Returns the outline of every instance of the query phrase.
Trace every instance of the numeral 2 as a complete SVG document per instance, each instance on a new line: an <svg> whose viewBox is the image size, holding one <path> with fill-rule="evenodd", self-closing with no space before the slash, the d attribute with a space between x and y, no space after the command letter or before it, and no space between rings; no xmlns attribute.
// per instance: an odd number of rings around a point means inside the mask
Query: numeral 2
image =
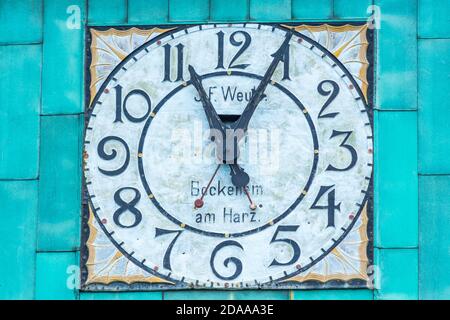
<svg viewBox="0 0 450 320"><path fill-rule="evenodd" d="M318 117L319 119L324 118L332 118L336 117L339 113L340 112L335 112L324 114L325 111L328 107L335 99L339 93L340 89L337 83L331 80L324 80L318 85L318 89L317 89L320 95L325 96L329 96L329 97L322 107L319 113ZM329 84L333 87L332 88L331 90L326 90L324 87L325 84Z"/></svg>

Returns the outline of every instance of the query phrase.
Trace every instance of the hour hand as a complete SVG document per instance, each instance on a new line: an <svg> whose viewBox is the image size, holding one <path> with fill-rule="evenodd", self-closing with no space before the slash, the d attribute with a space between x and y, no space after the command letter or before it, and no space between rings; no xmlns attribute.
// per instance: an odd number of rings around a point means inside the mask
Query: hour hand
<svg viewBox="0 0 450 320"><path fill-rule="evenodd" d="M210 101L204 89L199 76L191 65L189 65L188 68L190 75L191 81L198 93L208 121L210 129L215 129L224 132L224 126L218 115L215 110Z"/></svg>
<svg viewBox="0 0 450 320"><path fill-rule="evenodd" d="M245 172L243 168L238 165L239 164L233 163L235 164L230 164L230 168L231 170L230 174L232 178L232 182L234 186L239 187L246 187L248 184L250 179L248 174Z"/></svg>

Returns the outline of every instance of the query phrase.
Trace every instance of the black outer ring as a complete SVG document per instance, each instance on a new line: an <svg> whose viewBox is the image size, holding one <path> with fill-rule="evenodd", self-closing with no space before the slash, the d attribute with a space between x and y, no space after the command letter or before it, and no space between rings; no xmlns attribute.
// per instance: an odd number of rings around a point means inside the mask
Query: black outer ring
<svg viewBox="0 0 450 320"><path fill-rule="evenodd" d="M187 224L179 220L166 211L160 204L154 196L150 199L162 214L171 221L179 226L183 223L183 228L206 236L219 237L226 237L235 238L249 235L263 230L274 225L289 215L295 209L305 196L302 192L289 208L272 220L272 223L267 223L256 228L241 232L231 233L225 233L205 231ZM306 109L296 96L278 83L271 84L281 91L297 104L308 123L312 136L314 150L319 150L318 140L316 130L313 122L309 114ZM201 78L206 79L220 76L242 76L260 80L264 77L258 75L239 71L234 71L229 75L224 70L203 75ZM191 81L186 81L185 85L181 84L164 97L152 111L157 116L158 112L171 97L189 85L191 85ZM311 171L308 179L303 189L304 191L308 191L314 179L317 170L319 155L318 153L313 153L313 161ZM145 176L143 160L145 153L143 156L138 158L138 167L141 180L147 195L152 194L151 190ZM154 118L149 117L143 129L139 143L138 152L142 154L147 132Z"/></svg>
<svg viewBox="0 0 450 320"><path fill-rule="evenodd" d="M373 120L370 116L371 110L359 86L351 74L339 60L330 52L320 44L306 36L292 29L276 24L251 22L251 23L270 26L286 31L291 31L296 36L301 38L319 49L329 58L338 65L340 69L344 72L353 85L359 96L368 114L371 127L373 126ZM360 216L365 204L370 198L369 192L367 192L361 205L353 220L348 227L330 248L324 250L322 254L308 264L300 267L297 271L288 274L283 277L269 281L263 284L259 284L259 287L269 289L273 288L274 284L291 278L305 271L319 262L333 250L349 233ZM101 220L92 204L91 195L87 193L88 201L92 208L96 219L102 230L121 253L128 259L146 271L157 276L175 283L177 289L184 288L189 288L187 283L180 280L176 280L158 272L146 266L133 257L124 249L119 244L112 236L101 222ZM193 27L201 24L194 24L192 25L184 25L169 31L165 32L144 44L131 53L122 61L114 69L105 80L99 89L91 105L92 106L96 104L107 85L118 71L135 55L146 48L149 45L178 31ZM90 107L87 116L87 124L92 116L94 108ZM373 184L373 169L369 184L369 189ZM233 24L239 24L237 21ZM166 287L169 289L175 287ZM294 24L290 23L287 26ZM209 289L207 286L205 289Z"/></svg>

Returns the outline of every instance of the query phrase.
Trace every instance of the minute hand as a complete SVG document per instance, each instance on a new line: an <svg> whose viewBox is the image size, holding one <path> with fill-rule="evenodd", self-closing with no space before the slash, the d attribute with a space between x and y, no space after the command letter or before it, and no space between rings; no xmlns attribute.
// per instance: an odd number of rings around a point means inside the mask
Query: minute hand
<svg viewBox="0 0 450 320"><path fill-rule="evenodd" d="M214 129L218 130L223 133L224 131L224 126L218 115L215 110L210 101L202 85L200 78L191 65L189 65L188 68L191 77L191 81L198 93L208 121L210 129Z"/></svg>
<svg viewBox="0 0 450 320"><path fill-rule="evenodd" d="M288 31L285 39L280 48L272 55L274 58L254 93L251 99L246 107L243 112L235 126L234 130L240 129L247 132L248 125L251 118L259 103L264 97L264 92L280 61L282 60L286 50L289 48L289 42L293 35L291 31Z"/></svg>

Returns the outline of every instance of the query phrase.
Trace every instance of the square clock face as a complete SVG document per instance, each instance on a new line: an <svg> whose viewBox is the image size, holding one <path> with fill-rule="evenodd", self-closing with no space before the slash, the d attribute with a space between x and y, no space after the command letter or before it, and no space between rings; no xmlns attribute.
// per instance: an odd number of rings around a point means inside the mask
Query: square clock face
<svg viewBox="0 0 450 320"><path fill-rule="evenodd" d="M373 171L372 82L373 33L367 24L274 24L239 23L134 27L92 27L87 30L86 75L86 121L83 160L85 197L82 232L81 273L83 290L239 289L340 288L370 287L372 255L372 179Z"/></svg>

